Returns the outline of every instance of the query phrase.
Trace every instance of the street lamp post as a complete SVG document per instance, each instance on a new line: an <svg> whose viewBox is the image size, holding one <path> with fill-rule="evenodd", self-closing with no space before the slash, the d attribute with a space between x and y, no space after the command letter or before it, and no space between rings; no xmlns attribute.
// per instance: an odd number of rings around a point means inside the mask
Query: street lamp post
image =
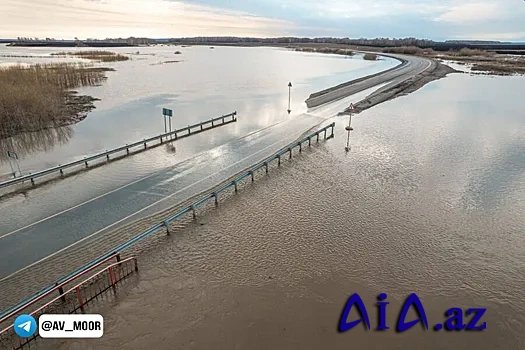
<svg viewBox="0 0 525 350"><path fill-rule="evenodd" d="M292 84L290 81L288 85L289 89L289 93L288 110L287 109L289 115L291 112L291 90Z"/></svg>

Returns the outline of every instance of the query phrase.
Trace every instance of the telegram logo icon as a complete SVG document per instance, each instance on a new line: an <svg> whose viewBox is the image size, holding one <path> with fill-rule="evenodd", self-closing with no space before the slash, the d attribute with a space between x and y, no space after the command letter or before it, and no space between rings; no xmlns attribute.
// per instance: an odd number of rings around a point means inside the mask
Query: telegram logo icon
<svg viewBox="0 0 525 350"><path fill-rule="evenodd" d="M15 333L20 337L27 338L33 336L37 328L36 320L30 315L25 314L19 316L15 319L14 326Z"/></svg>

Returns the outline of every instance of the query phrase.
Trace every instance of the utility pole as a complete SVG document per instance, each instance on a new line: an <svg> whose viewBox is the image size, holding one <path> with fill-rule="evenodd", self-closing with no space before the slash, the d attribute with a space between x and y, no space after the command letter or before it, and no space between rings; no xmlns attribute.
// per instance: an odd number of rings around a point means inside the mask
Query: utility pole
<svg viewBox="0 0 525 350"><path fill-rule="evenodd" d="M289 115L291 112L291 90L292 84L290 81L288 85L289 89L289 93L288 110L287 109Z"/></svg>

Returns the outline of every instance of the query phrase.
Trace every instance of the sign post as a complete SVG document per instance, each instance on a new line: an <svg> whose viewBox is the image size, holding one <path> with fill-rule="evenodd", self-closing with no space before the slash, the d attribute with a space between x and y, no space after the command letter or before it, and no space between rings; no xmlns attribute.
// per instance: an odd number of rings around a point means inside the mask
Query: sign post
<svg viewBox="0 0 525 350"><path fill-rule="evenodd" d="M18 170L21 176L22 175L18 161L18 156L16 152L12 151L7 151L7 154L8 158L11 158L15 160ZM10 166L13 173L13 175L16 179L16 171L14 170L10 159L9 160Z"/></svg>
<svg viewBox="0 0 525 350"><path fill-rule="evenodd" d="M348 131L347 144L345 148L345 151L348 152L350 151L350 147L349 143L350 137L350 133L353 129L351 126L352 111L353 112L355 108L352 102L349 107L348 107L346 111L349 112L349 122L347 127L344 128Z"/></svg>
<svg viewBox="0 0 525 350"><path fill-rule="evenodd" d="M170 134L172 130L171 127L171 118L173 114L173 112L171 109L163 108L163 115L164 119L165 133L169 132L167 131L166 118L169 118L169 130ZM170 137L171 139L171 134Z"/></svg>
<svg viewBox="0 0 525 350"><path fill-rule="evenodd" d="M288 109L288 114L290 114L291 110L290 106L291 102L291 90L292 84L290 81L288 85L289 89L289 94Z"/></svg>

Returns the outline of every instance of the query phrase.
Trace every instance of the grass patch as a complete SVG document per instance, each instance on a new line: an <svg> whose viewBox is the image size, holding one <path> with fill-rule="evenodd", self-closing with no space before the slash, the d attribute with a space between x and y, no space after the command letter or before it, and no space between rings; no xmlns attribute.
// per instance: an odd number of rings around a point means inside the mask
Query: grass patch
<svg viewBox="0 0 525 350"><path fill-rule="evenodd" d="M328 54L336 54L340 55L353 56L354 54L353 50L340 48L324 47L297 47L296 46L295 51L304 52L312 52Z"/></svg>
<svg viewBox="0 0 525 350"><path fill-rule="evenodd" d="M6 138L20 133L71 124L71 119L77 117L78 113L89 110L93 99L87 96L77 96L68 89L79 87L99 84L106 79L104 68L96 68L88 65L80 64L60 63L62 64L43 64L28 66L11 66L0 69L0 138Z"/></svg>
<svg viewBox="0 0 525 350"><path fill-rule="evenodd" d="M97 50L92 50L88 51L68 52L61 52L51 54L57 56L72 56L95 61L102 62L108 62L125 61L130 59L129 56L120 54L114 52Z"/></svg>
<svg viewBox="0 0 525 350"><path fill-rule="evenodd" d="M483 50L475 49L463 48L458 51L450 50L447 54L451 56L467 57L478 56L483 56L487 57L488 56L492 56L493 54L487 51Z"/></svg>
<svg viewBox="0 0 525 350"><path fill-rule="evenodd" d="M368 60L375 61L379 58L378 57L376 54L369 53L366 53L363 57L364 60Z"/></svg>
<svg viewBox="0 0 525 350"><path fill-rule="evenodd" d="M525 66L506 65L501 63L492 63L486 62L488 63L474 63L471 68L471 71L483 72L487 72L488 74L503 75L525 74Z"/></svg>
<svg viewBox="0 0 525 350"><path fill-rule="evenodd" d="M424 54L424 52L430 53L433 51L430 49L423 49L418 47L412 46L404 46L400 47L390 47L382 49L382 52L385 53L403 54L408 55L420 55Z"/></svg>

